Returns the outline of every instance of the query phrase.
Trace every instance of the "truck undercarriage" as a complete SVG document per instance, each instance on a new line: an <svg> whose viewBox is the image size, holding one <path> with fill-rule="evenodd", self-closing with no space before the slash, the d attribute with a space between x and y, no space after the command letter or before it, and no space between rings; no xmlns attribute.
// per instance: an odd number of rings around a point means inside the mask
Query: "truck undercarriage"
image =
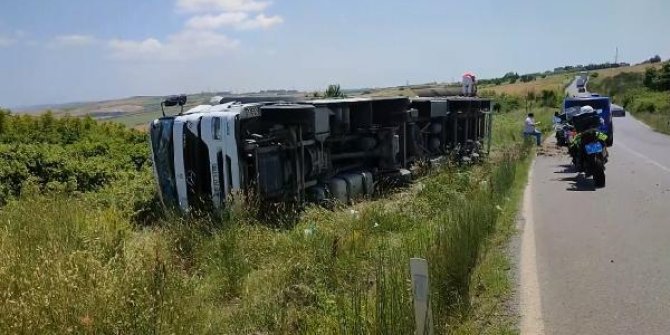
<svg viewBox="0 0 670 335"><path fill-rule="evenodd" d="M491 100L472 97L417 98L363 98L320 100L289 103L274 102L245 104L232 102L211 106L198 106L183 114L156 119L151 125L152 152L160 196L165 206L188 211L194 208L222 208L229 193L237 191L252 191L264 201L325 201L330 199L345 203L361 197L373 194L378 181L389 178L407 180L411 178L410 168L418 162L450 157L463 161L477 160L490 139L491 125Z"/></svg>

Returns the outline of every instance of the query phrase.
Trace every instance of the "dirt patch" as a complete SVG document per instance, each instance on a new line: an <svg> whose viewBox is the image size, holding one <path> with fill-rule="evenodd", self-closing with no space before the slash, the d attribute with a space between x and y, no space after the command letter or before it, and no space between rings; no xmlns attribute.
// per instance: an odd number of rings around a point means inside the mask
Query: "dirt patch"
<svg viewBox="0 0 670 335"><path fill-rule="evenodd" d="M537 156L556 156L567 155L567 147L562 147L557 145L555 137L555 134L552 134L546 138L543 142L541 146L537 150Z"/></svg>
<svg viewBox="0 0 670 335"><path fill-rule="evenodd" d="M538 147L537 154L539 156L557 156L566 155L568 150L564 147L556 146L555 142L550 142L548 141L543 144L539 149Z"/></svg>

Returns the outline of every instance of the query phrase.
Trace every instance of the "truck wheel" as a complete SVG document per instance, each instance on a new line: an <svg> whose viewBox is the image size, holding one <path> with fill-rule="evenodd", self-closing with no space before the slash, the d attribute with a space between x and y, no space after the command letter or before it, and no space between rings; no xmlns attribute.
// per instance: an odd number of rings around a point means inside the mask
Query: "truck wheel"
<svg viewBox="0 0 670 335"><path fill-rule="evenodd" d="M604 163L602 157L596 157L594 160L593 172L593 176L595 187L600 188L605 187L606 181L605 173L604 168Z"/></svg>

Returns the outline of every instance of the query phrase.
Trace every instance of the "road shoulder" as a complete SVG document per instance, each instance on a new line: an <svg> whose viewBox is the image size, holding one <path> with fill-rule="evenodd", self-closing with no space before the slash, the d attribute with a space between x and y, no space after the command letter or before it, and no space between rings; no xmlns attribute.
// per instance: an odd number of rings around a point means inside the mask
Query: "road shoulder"
<svg viewBox="0 0 670 335"><path fill-rule="evenodd" d="M520 244L518 252L518 270L517 279L519 294L519 311L521 316L520 331L521 334L544 334L544 324L542 316L541 300L537 268L534 227L533 207L532 200L533 176L533 170L535 165L534 162L529 170L528 181L524 194L523 205L517 224L517 227L520 233Z"/></svg>

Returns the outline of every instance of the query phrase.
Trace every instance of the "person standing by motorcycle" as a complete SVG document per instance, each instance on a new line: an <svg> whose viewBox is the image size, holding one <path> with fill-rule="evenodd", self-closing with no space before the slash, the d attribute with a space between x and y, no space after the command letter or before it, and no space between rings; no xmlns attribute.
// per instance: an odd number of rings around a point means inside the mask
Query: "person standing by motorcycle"
<svg viewBox="0 0 670 335"><path fill-rule="evenodd" d="M534 113L528 113L526 120L525 118L524 131L524 137L533 136L536 138L537 147L541 145L541 141L542 133L535 127L541 123L539 122L535 122L534 117Z"/></svg>

